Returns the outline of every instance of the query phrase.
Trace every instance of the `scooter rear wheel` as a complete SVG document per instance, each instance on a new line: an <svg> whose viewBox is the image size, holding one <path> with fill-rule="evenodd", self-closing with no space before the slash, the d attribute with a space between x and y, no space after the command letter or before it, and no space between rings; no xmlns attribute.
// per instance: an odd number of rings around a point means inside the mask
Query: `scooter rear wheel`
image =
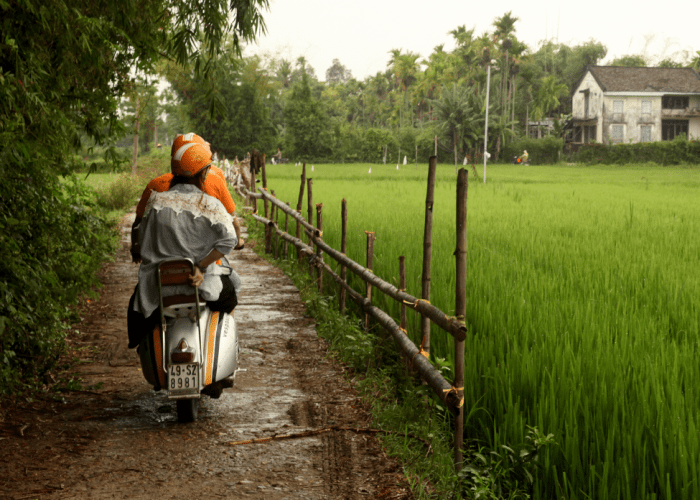
<svg viewBox="0 0 700 500"><path fill-rule="evenodd" d="M195 398L191 399L180 399L176 401L177 414L178 418L178 422L183 423L187 423L194 422L197 418L199 402L199 398Z"/></svg>

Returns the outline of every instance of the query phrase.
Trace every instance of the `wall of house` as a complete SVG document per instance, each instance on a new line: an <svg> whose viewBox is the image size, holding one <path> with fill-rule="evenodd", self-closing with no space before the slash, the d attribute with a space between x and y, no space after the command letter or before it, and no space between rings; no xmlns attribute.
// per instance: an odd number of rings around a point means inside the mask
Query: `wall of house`
<svg viewBox="0 0 700 500"><path fill-rule="evenodd" d="M623 125L623 134L621 143L640 142L642 139L641 135L643 126L651 126L650 142L661 141L661 96L614 96L606 95L603 100L602 129L604 136L601 140L607 144L613 143L613 125ZM622 113L615 113L615 101L622 102ZM650 102L646 109L650 112L643 112L643 101Z"/></svg>
<svg viewBox="0 0 700 500"><path fill-rule="evenodd" d="M688 138L691 139L700 140L700 96L691 96L689 99L689 107L695 116L689 118L689 125Z"/></svg>
<svg viewBox="0 0 700 500"><path fill-rule="evenodd" d="M599 115L602 98L602 90L590 72L588 72L583 79L572 97L572 118L578 120L583 120L595 117ZM589 105L588 116L585 115L585 101L584 90L589 90Z"/></svg>

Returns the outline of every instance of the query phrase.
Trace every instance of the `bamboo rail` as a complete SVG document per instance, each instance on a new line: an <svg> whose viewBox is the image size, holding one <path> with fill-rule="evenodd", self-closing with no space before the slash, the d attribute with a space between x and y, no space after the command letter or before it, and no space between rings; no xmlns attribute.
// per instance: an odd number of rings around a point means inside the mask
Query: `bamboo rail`
<svg viewBox="0 0 700 500"><path fill-rule="evenodd" d="M347 295L361 307L363 311L370 315L390 333L397 343L402 353L409 360L412 367L433 390L438 397L454 415L458 414L461 398L456 388L444 379L440 373L420 351L395 321L386 313L377 307L346 283L334 271L329 265L316 259L316 253L312 247L306 244L302 240L280 230L274 222L259 215L253 214L254 219L265 225L273 228L281 238L297 247L300 253L309 257L315 266L322 266L326 273L337 283L346 290Z"/></svg>
<svg viewBox="0 0 700 500"><path fill-rule="evenodd" d="M359 264L328 245L321 239L316 237L316 228L305 221L301 215L282 202L272 197L269 193L261 192L262 196L267 198L284 212L296 219L305 230L306 234L311 236L312 242L320 247L329 256L354 273L364 281L368 281L375 287L395 300L401 302L418 313L427 316L442 329L459 340L465 340L467 329L464 323L454 317L450 317L434 306L405 292L386 282L369 271Z"/></svg>

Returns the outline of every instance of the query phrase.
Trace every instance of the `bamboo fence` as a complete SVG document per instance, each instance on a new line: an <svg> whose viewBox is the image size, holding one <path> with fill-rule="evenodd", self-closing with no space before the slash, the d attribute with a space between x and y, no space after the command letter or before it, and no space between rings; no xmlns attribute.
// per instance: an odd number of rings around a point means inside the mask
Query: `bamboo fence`
<svg viewBox="0 0 700 500"><path fill-rule="evenodd" d="M467 204L468 175L465 169L459 169L457 187L456 248L456 290L455 317L449 316L429 303L430 285L430 260L432 232L432 216L436 158L430 157L425 225L422 299L416 298L405 291L405 258L400 256L400 289L383 280L372 272L374 233L367 232L367 268L346 256L347 201L342 201L342 219L341 252L324 243L322 236L322 204L316 205L317 227L313 225L312 179L306 177L305 164L302 170L299 198L295 210L266 190L266 178L263 161L263 185L257 194L243 187L236 191L249 200L255 220L265 225L266 251L271 252L267 244L272 233L284 242L284 253L286 258L288 243L296 247L298 259L308 258L311 277L315 274L319 289L322 290L324 272L340 286L340 310L344 313L346 296L354 301L365 314L365 328L369 327L370 317L390 333L408 364L434 392L455 417L454 436L454 463L457 470L461 470L463 439L464 342L466 335L465 316L466 312ZM429 327L431 321L455 339L455 380L448 382L429 360L429 341ZM371 300L373 287L402 304L400 324L384 311L373 305ZM407 335L405 309L411 308L422 317L422 343L417 347ZM366 285L364 296L347 284L347 269L359 277ZM304 189L308 189L308 223L301 214ZM340 274L336 273L323 259L324 254L340 264ZM264 199L265 216L258 215L255 204L256 199ZM280 210L285 214L285 229L279 229L276 217ZM296 237L288 232L288 222L290 217L296 221ZM302 240L302 231L306 237L306 242ZM273 210L268 212L268 202Z"/></svg>

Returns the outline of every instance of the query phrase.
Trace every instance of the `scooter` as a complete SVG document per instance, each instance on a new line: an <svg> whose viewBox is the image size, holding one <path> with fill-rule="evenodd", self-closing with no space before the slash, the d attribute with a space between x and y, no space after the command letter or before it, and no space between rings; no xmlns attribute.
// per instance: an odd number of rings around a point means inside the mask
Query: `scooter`
<svg viewBox="0 0 700 500"><path fill-rule="evenodd" d="M523 162L522 158L518 156L515 156L510 163L513 164L530 165L530 161L528 158L527 160Z"/></svg>
<svg viewBox="0 0 700 500"><path fill-rule="evenodd" d="M160 324L140 344L138 349L143 375L156 391L165 390L169 399L176 401L178 422L184 423L196 421L201 394L218 399L225 388L233 387L235 376L238 370L239 346L234 316L223 312L211 311L204 301L200 301L197 287L193 289L195 294L163 296L163 289L170 286L189 285L189 276L194 273L194 262L188 258L162 262L158 269L158 285L160 301Z"/></svg>

